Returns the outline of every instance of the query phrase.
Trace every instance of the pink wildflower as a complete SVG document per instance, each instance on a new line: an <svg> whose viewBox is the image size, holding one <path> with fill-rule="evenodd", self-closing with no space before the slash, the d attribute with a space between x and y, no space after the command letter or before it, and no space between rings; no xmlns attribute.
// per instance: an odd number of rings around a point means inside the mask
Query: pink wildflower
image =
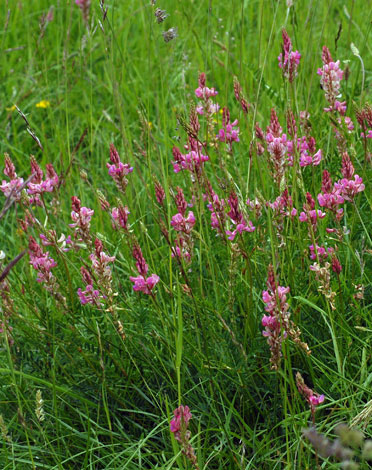
<svg viewBox="0 0 372 470"><path fill-rule="evenodd" d="M336 105L336 100L340 95L340 83L343 77L343 72L340 68L340 61L333 62L328 49L324 45L322 58L323 62L323 67L318 69L318 73L321 77L320 81L323 89L325 93L325 97L330 104L330 108L325 108L325 111L339 110L343 110L344 104L337 101Z"/></svg>
<svg viewBox="0 0 372 470"><path fill-rule="evenodd" d="M76 5L81 9L84 21L88 27L89 19L89 14L91 1L89 0L75 0Z"/></svg>
<svg viewBox="0 0 372 470"><path fill-rule="evenodd" d="M193 448L189 442L191 435L190 431L188 429L189 422L192 417L191 413L188 406L181 405L173 411L174 417L170 423L170 429L174 436L177 441L181 444L182 448L182 452L191 463L195 470L199 470L196 457L195 452Z"/></svg>
<svg viewBox="0 0 372 470"><path fill-rule="evenodd" d="M337 255L333 255L332 259L332 263L331 266L333 271L338 275L340 274L342 270L342 266L340 262L336 256Z"/></svg>
<svg viewBox="0 0 372 470"><path fill-rule="evenodd" d="M108 163L105 165L107 166L109 175L112 177L116 184L116 185L120 192L125 193L126 188L128 183L128 181L126 177L129 173L133 172L133 168L128 165L121 162L120 157L114 145L110 143L110 160L112 164Z"/></svg>
<svg viewBox="0 0 372 470"><path fill-rule="evenodd" d="M189 211L189 212L186 218L180 213L178 213L172 217L171 222L171 224L176 231L180 231L189 234L193 228L195 224L196 220L194 215L192 211Z"/></svg>
<svg viewBox="0 0 372 470"><path fill-rule="evenodd" d="M188 170L192 173L198 174L203 166L204 162L208 161L209 159L208 155L203 155L202 150L201 144L194 139L189 138L189 144L186 149L191 151L183 155L177 147L173 147L172 151L174 160L172 163L174 168L174 172L177 173L184 170Z"/></svg>
<svg viewBox="0 0 372 470"><path fill-rule="evenodd" d="M238 233L241 234L244 232L254 232L255 228L250 220L247 222L244 216L239 207L239 201L237 196L235 192L232 192L228 200L228 203L230 207L230 212L229 210L228 215L236 228L233 231L229 230L225 230L229 240L233 241Z"/></svg>
<svg viewBox="0 0 372 470"><path fill-rule="evenodd" d="M113 227L115 230L118 226L119 227L125 230L129 230L127 225L128 221L128 216L130 213L128 208L129 207L120 205L117 209L115 206L112 210L111 215L115 223L113 223Z"/></svg>
<svg viewBox="0 0 372 470"><path fill-rule="evenodd" d="M133 286L133 290L138 291L142 291L144 294L151 295L153 289L160 279L156 274L151 274L151 276L146 277L148 270L148 266L143 256L141 249L137 243L133 247L132 254L136 262L136 266L139 276L135 277L131 276L130 279L134 284Z"/></svg>
<svg viewBox="0 0 372 470"><path fill-rule="evenodd" d="M206 77L205 73L200 73L198 82L199 86L198 87L195 91L195 95L199 98L201 98L205 100L211 97L217 96L218 92L214 89L216 88L210 88L206 87Z"/></svg>
<svg viewBox="0 0 372 470"><path fill-rule="evenodd" d="M360 192L364 191L365 187L362 178L358 175L354 175L354 180L351 180L344 178L338 181L334 186L336 190L339 190L341 197L348 201L352 201L356 195Z"/></svg>
<svg viewBox="0 0 372 470"><path fill-rule="evenodd" d="M174 417L171 421L170 424L170 428L171 432L175 434L175 438L179 437L179 433L180 433L182 425L184 425L186 429L188 426L189 421L192 417L192 415L188 406L185 406L181 405L181 406L174 410Z"/></svg>
<svg viewBox="0 0 372 470"><path fill-rule="evenodd" d="M95 211L84 206L82 207L79 199L75 196L71 197L72 203L72 208L71 217L74 223L69 225L70 227L75 229L75 236L84 241L88 243L90 242L90 222L92 217Z"/></svg>
<svg viewBox="0 0 372 470"><path fill-rule="evenodd" d="M29 251L30 263L37 272L37 281L43 284L45 289L49 292L53 294L59 300L60 300L65 304L65 300L59 292L59 285L57 284L55 276L53 275L51 271L57 264L54 259L50 257L48 252L44 252L40 246L31 235L29 238Z"/></svg>
<svg viewBox="0 0 372 470"><path fill-rule="evenodd" d="M288 79L291 84L297 75L297 69L301 58L301 54L297 51L293 51L291 39L289 38L288 34L284 28L282 34L283 40L282 53L278 56L279 66L282 70L284 77Z"/></svg>
<svg viewBox="0 0 372 470"><path fill-rule="evenodd" d="M102 300L102 296L99 290L95 289L94 289L92 285L87 285L85 290L84 291L80 288L79 287L77 291L79 298L79 299L82 305L91 304L95 305L99 307L103 305L100 301L101 298Z"/></svg>
<svg viewBox="0 0 372 470"><path fill-rule="evenodd" d="M164 189L158 181L156 181L155 184L155 196L157 201L159 205L163 206L164 201L166 196L165 193Z"/></svg>
<svg viewBox="0 0 372 470"><path fill-rule="evenodd" d="M145 294L150 295L152 292L152 290L159 281L161 279L156 274L152 274L152 275L146 278L144 276L140 275L136 277L130 277L130 279L134 284L133 286L133 290L142 292Z"/></svg>
<svg viewBox="0 0 372 470"><path fill-rule="evenodd" d="M223 123L223 127L219 131L217 137L221 142L227 142L231 148L232 141L239 142L239 134L238 121L237 119L230 123L230 114L227 108L223 108L223 115L222 119Z"/></svg>
<svg viewBox="0 0 372 470"><path fill-rule="evenodd" d="M296 377L296 384L300 394L302 395L309 404L314 425L315 423L315 415L316 407L322 403L323 403L325 398L324 395L320 395L308 387L305 383L303 378L299 372L297 372Z"/></svg>
<svg viewBox="0 0 372 470"><path fill-rule="evenodd" d="M282 354L282 342L289 336L309 354L310 352L308 346L300 340L300 331L293 323L290 319L289 306L286 295L290 291L289 287L278 286L275 280L272 266L270 264L268 272L268 279L267 284L268 290L262 291L262 298L265 304L265 311L269 314L263 316L262 321L264 327L263 336L267 337L267 342L270 346L271 356L270 360L272 369L278 370Z"/></svg>
<svg viewBox="0 0 372 470"><path fill-rule="evenodd" d="M247 114L250 107L251 106L243 96L242 92L242 88L237 78L235 76L234 79L234 94L238 102L239 102L244 113Z"/></svg>
<svg viewBox="0 0 372 470"><path fill-rule="evenodd" d="M101 241L97 237L95 240L95 249L94 253L90 254L89 257L92 263L92 268L96 275L98 280L99 284L103 286L106 290L110 290L112 279L111 266L110 268L109 264L115 262L115 256L110 256L106 254L103 250L103 245Z"/></svg>
<svg viewBox="0 0 372 470"><path fill-rule="evenodd" d="M225 203L224 199L220 199L218 195L214 191L209 181L208 182L208 193L206 196L209 202L207 207L211 213L211 225L213 229L215 229L220 236L222 234L224 229L226 220L226 216L224 211Z"/></svg>
<svg viewBox="0 0 372 470"><path fill-rule="evenodd" d="M57 186L59 182L59 178L52 164L46 164L46 179L44 180L44 176L43 172L37 163L33 156L31 158L31 172L35 173L35 175L32 179L27 185L28 186L27 193L31 195L37 194L41 194L45 192L53 192Z"/></svg>
<svg viewBox="0 0 372 470"><path fill-rule="evenodd" d="M321 261L325 260L328 256L334 252L333 248L326 248L322 246L320 246L316 244L316 248L315 249L313 244L309 246L310 255L310 259L313 260L319 259L319 261Z"/></svg>
<svg viewBox="0 0 372 470"><path fill-rule="evenodd" d="M79 297L79 299L82 305L91 304L100 307L104 304L100 301L105 298L98 289L93 289L93 281L92 277L89 272L85 267L81 267L81 273L83 280L86 285L86 289L83 291L80 287L77 292Z"/></svg>
<svg viewBox="0 0 372 470"><path fill-rule="evenodd" d="M0 186L0 190L3 192L5 197L12 197L15 201L19 201L21 197L21 189L23 186L24 182L23 178L19 178L15 171L15 167L11 159L7 153L3 156L5 157L4 162L5 164L4 173L10 180L8 183L5 179Z"/></svg>

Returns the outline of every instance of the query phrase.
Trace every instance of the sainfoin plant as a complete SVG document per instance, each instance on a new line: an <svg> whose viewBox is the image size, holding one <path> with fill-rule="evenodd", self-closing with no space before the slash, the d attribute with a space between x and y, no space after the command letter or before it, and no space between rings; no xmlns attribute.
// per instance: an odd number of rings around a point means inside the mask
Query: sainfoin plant
<svg viewBox="0 0 372 470"><path fill-rule="evenodd" d="M2 48L9 59L4 88L12 99L3 114L1 209L2 245L0 249L0 341L1 373L0 426L2 468L255 469L333 468L340 461L343 468L365 468L371 456L370 357L372 253L371 227L372 121L368 43L358 45L358 57L349 54L348 39L369 36L363 24L354 31L361 14L356 3L352 13L343 8L349 24L334 32L316 10L304 9L299 2L277 2L271 23L248 4L229 11L217 0L212 7L193 2L175 7L153 0L144 5L129 0L120 12L115 2L78 0L53 8L49 4L39 21L34 49L29 38L14 44L17 30L11 5L5 22ZM28 47L27 80L21 89L14 72L20 73L23 47ZM17 7L31 24L37 13L24 1ZM252 25L249 48L243 33L248 19ZM300 31L310 22L309 39ZM0 91L5 104L11 99ZM38 83L31 92L26 86Z"/></svg>

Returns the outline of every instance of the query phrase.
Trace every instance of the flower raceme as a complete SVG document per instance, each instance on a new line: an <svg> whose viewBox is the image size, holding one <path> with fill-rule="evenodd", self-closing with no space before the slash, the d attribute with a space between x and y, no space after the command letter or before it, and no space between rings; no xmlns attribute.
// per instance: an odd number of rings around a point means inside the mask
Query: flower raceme
<svg viewBox="0 0 372 470"><path fill-rule="evenodd" d="M197 459L193 448L189 442L191 436L191 432L188 429L189 422L192 417L191 413L188 406L181 405L173 411L174 417L170 423L170 430L173 434L176 440L181 444L182 448L182 452L190 462L195 469L198 470L199 468L197 463Z"/></svg>
<svg viewBox="0 0 372 470"><path fill-rule="evenodd" d="M337 110L344 115L346 103L341 103L335 99L340 97L340 93L341 81L343 77L343 72L340 67L340 61L333 62L331 55L327 47L324 46L322 55L323 67L318 69L317 73L321 76L320 82L325 93L325 96L331 107L323 109L327 112L334 110Z"/></svg>
<svg viewBox="0 0 372 470"><path fill-rule="evenodd" d="M239 135L238 120L236 119L232 122L230 122L230 114L228 108L224 107L223 110L222 121L223 127L219 131L217 137L219 141L228 143L231 148L232 142L239 142Z"/></svg>
<svg viewBox="0 0 372 470"><path fill-rule="evenodd" d="M153 295L152 292L153 289L160 279L158 275L154 274L147 277L148 269L148 265L145 260L140 247L137 243L133 246L132 253L133 258L136 260L136 267L139 274L137 277L131 276L130 279L133 284L133 291L140 291L148 295Z"/></svg>
<svg viewBox="0 0 372 470"><path fill-rule="evenodd" d="M201 143L192 138L189 138L189 145L185 145L185 149L190 151L188 153L182 154L178 147L173 147L172 151L174 160L172 162L175 174L184 170L188 170L192 173L199 173L205 162L209 160L209 156L202 154L202 147Z"/></svg>
<svg viewBox="0 0 372 470"><path fill-rule="evenodd" d="M178 213L172 217L171 222L172 227L177 231L180 231L189 234L192 230L195 224L196 220L194 215L192 211L189 211L187 217L185 217L180 213Z"/></svg>
<svg viewBox="0 0 372 470"><path fill-rule="evenodd" d="M4 173L10 180L8 183L5 179L0 186L0 189L3 193L5 197L12 197L14 200L19 201L21 197L21 189L23 186L24 182L23 178L18 177L16 172L15 167L11 159L7 153L4 156L5 169L4 167Z"/></svg>
<svg viewBox="0 0 372 470"><path fill-rule="evenodd" d="M113 223L112 225L115 230L119 227L123 229L124 230L128 230L128 216L130 212L127 206L118 205L120 206L118 208L114 207L111 212L112 220L113 218Z"/></svg>
<svg viewBox="0 0 372 470"><path fill-rule="evenodd" d="M50 257L48 252L44 252L40 246L32 236L30 236L29 241L29 249L30 263L37 272L37 282L43 283L47 286L53 285L55 279L52 273L51 274L51 269L57 266L57 264L54 259Z"/></svg>
<svg viewBox="0 0 372 470"><path fill-rule="evenodd" d="M153 289L160 279L156 274L152 274L152 275L147 277L147 278L141 275L140 275L136 277L130 277L130 280L134 283L133 288L134 291L140 291L144 293L144 294L151 295Z"/></svg>
<svg viewBox="0 0 372 470"><path fill-rule="evenodd" d="M31 195L39 195L45 192L52 192L59 183L59 179L57 174L52 164L46 164L46 178L43 180L44 176L43 172L37 163L34 157L31 157L31 172L34 176L28 184L27 193Z"/></svg>
<svg viewBox="0 0 372 470"><path fill-rule="evenodd" d="M114 145L110 143L110 159L111 163L107 163L108 172L115 182L117 187L120 192L125 193L126 188L128 184L128 181L126 177L129 173L133 172L133 167L130 167L129 164L125 164L121 162L120 157Z"/></svg>
<svg viewBox="0 0 372 470"><path fill-rule="evenodd" d="M94 213L94 210L81 205L81 201L75 196L71 197L72 204L72 208L71 217L74 223L68 225L75 230L75 236L79 241L83 241L87 243L91 243L90 228L90 222L92 217Z"/></svg>
<svg viewBox="0 0 372 470"><path fill-rule="evenodd" d="M282 47L282 53L278 57L279 66L282 70L283 75L291 84L297 75L297 71L299 63L301 58L301 54L297 51L293 51L293 46L288 34L284 28L282 31L283 44Z"/></svg>
<svg viewBox="0 0 372 470"><path fill-rule="evenodd" d="M228 203L230 207L230 211L227 214L230 218L235 227L233 231L229 230L225 230L229 240L233 241L238 233L241 234L244 232L254 232L255 228L250 220L247 221L239 207L239 201L236 193L232 192L228 199Z"/></svg>
<svg viewBox="0 0 372 470"><path fill-rule="evenodd" d="M305 384L304 380L301 374L297 371L296 378L296 384L299 392L305 399L309 405L313 420L314 425L315 423L315 415L316 407L323 403L325 398L324 394L320 395L315 392Z"/></svg>
<svg viewBox="0 0 372 470"><path fill-rule="evenodd" d="M206 77L205 73L201 73L199 74L198 85L199 85L197 89L195 89L195 95L199 98L206 100L217 95L219 93L214 89L216 88L210 88L206 87Z"/></svg>
<svg viewBox="0 0 372 470"><path fill-rule="evenodd" d="M299 329L290 319L289 305L286 296L289 292L290 288L277 285L275 279L272 266L270 264L268 272L268 278L267 285L268 289L262 292L262 298L265 304L265 311L269 314L262 317L262 324L264 328L263 336L267 338L267 342L270 348L271 356L270 360L272 369L277 370L279 369L282 353L282 343L288 336L308 354L311 354L307 344L301 341L300 337L301 333Z"/></svg>
<svg viewBox="0 0 372 470"><path fill-rule="evenodd" d="M49 252L45 252L32 236L29 237L28 251L30 259L30 263L37 272L37 282L41 283L46 290L50 293L62 304L66 307L66 299L61 295L57 281L51 270L58 265L57 264L54 259L49 256Z"/></svg>

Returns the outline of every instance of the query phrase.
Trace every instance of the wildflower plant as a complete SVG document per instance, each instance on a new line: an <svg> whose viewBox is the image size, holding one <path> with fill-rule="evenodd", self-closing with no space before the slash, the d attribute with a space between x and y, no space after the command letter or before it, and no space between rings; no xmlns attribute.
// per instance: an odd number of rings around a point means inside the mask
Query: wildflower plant
<svg viewBox="0 0 372 470"><path fill-rule="evenodd" d="M160 0L118 2L78 0L40 7L36 14L30 2L6 3L2 38L1 137L0 272L1 442L0 465L13 468L120 467L122 461L131 468L318 468L322 465L364 468L370 458L370 359L372 247L370 208L372 120L368 58L368 8L341 6L340 13L351 20L336 32L328 4L303 9L298 1L274 2L270 12L262 1L233 8L222 2L167 2ZM342 428L332 437L334 426L343 420L365 429L366 439ZM28 26L23 32L17 18L22 14ZM304 432L307 441L300 436L309 419L314 427ZM169 418L169 403L179 404Z"/></svg>

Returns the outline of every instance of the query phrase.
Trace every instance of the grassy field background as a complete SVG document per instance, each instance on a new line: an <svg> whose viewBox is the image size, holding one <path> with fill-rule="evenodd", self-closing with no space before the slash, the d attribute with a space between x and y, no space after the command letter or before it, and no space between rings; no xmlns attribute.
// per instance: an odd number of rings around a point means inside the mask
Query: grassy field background
<svg viewBox="0 0 372 470"><path fill-rule="evenodd" d="M372 299L371 142L366 150L355 115L357 107L371 102L372 64L371 28L372 1L344 1L157 0L156 6L171 15L159 25L149 0L91 1L88 26L73 0L2 0L0 15L0 154L8 153L25 181L30 174L30 155L34 155L41 168L52 162L63 183L53 195L45 193L44 206L31 209L39 222L25 233L18 221L24 217L26 204L16 203L1 220L2 269L27 246L29 238L49 230L71 235L71 196L78 196L83 206L95 209L90 231L116 259L112 267L116 318L103 308L80 304L76 290L83 285L79 268L89 265L89 247L66 253L47 247L59 265L53 271L67 304L64 308L37 280L26 253L8 274L8 304L2 304L2 317L13 329L2 328L0 347L1 469L181 469L192 468L169 429L173 409L182 404L191 407L191 439L200 469L294 469L341 468L335 459L319 459L301 431L311 423L310 408L297 390L294 377L299 370L309 386L326 397L316 412L316 429L332 438L335 425L356 421L367 437L371 437L371 309ZM256 230L230 243L210 228L210 213L201 195L206 191L185 172L173 173L172 146L182 147L188 141L181 116L188 116L198 83L198 72L206 72L208 86L218 89L217 102L239 120L240 140L230 153L225 145L211 146L205 171L215 191L226 200L233 189L244 207L247 198L273 202L281 193L274 183L265 155L256 155L254 126L257 121L265 131L273 107L284 130L288 108L297 118L304 109L310 113L311 132L323 154L321 166L289 170L287 184L299 213L309 191L314 198L321 191L322 171L327 168L335 181L340 178L341 158L330 114L323 111L327 104L317 73L324 44L344 71L341 92L356 128L344 142L357 174L361 176L366 188L344 207L345 214L337 228L340 236L326 233L326 227L336 225L330 214L319 225L319 241L335 248L343 269L339 277L332 273L331 286L336 295L334 311L321 291L314 275L310 270L308 229L297 219L286 218L281 239L277 236L272 214L266 206L254 223ZM279 285L291 287L288 299L293 319L313 353L308 356L291 341L284 341L281 369L270 370L270 352L261 325L265 305L262 300L269 263L274 265ZM181 186L197 220L193 232L194 251L191 265L177 264L163 235L161 219L174 239L170 220L177 210L171 194ZM154 297L134 292L129 277L135 275L135 263L131 254L134 236L152 272L160 277ZM278 63L284 27L302 56L298 75L292 87L283 79ZM119 193L107 171L111 142L116 146L122 161L133 167L125 195ZM112 230L109 214L100 208L98 189L114 207L120 202L129 207L130 232ZM236 75L251 107L246 116L234 97L233 79ZM154 185L158 180L167 194L163 208L156 203ZM37 415L36 391L41 390L45 419ZM166 43L161 32L177 27L178 37ZM24 114L42 149L27 131L27 125L15 106ZM53 20L42 22L52 5ZM221 116L218 112L216 130L221 127ZM126 335L117 327L118 318Z"/></svg>

